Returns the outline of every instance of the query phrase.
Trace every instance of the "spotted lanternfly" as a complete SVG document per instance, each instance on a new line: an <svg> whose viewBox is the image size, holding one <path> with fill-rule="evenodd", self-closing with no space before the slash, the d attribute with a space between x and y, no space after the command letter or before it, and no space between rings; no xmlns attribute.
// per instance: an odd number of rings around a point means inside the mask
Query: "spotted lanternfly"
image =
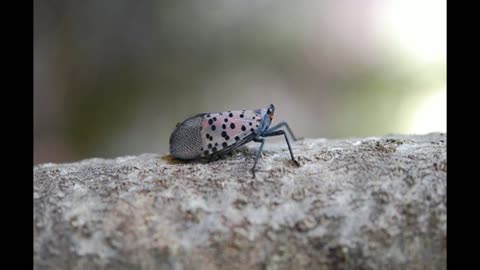
<svg viewBox="0 0 480 270"><path fill-rule="evenodd" d="M275 108L273 104L266 108L251 110L232 111L212 113L200 113L189 118L180 123L178 123L170 138L170 154L175 158L182 160L192 160L205 158L212 159L226 153L251 141L257 142L261 144L257 152L252 171L255 178L255 168L259 157L263 149L265 137L283 135L287 143L292 161L297 165L299 164L294 158L289 141L284 130L278 130L285 126L293 139L296 140L290 128L286 122L282 122L270 128L269 127L273 118Z"/></svg>

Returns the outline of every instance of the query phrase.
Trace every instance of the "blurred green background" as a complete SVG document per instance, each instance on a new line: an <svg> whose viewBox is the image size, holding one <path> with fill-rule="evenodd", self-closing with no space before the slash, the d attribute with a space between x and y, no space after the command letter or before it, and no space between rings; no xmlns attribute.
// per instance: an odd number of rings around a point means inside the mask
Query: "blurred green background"
<svg viewBox="0 0 480 270"><path fill-rule="evenodd" d="M414 1L355 1L244 1L222 0L187 1L146 1L104 0L100 1L38 0L34 2L34 163L55 162L68 162L91 157L111 157L144 153L168 153L168 137L176 123L193 114L200 112L259 108L273 103L276 107L275 121L287 120L298 137L339 138L382 135L394 133L419 134L437 131L446 132L446 0Z"/></svg>

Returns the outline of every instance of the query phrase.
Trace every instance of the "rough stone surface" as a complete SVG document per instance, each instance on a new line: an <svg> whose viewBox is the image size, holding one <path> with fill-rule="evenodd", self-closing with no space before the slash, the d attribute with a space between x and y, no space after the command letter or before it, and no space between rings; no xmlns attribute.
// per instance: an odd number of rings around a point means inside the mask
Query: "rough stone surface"
<svg viewBox="0 0 480 270"><path fill-rule="evenodd" d="M257 178L252 180L250 170L258 144L252 143L223 159L209 163L194 162L180 163L162 155L152 154L121 157L109 160L95 158L68 164L43 164L34 167L34 269L396 269L446 269L446 134L435 133L421 136L389 136L338 140L306 139L293 143L293 150L301 166L296 168L289 160L288 149L283 141L267 141L263 158L259 160Z"/></svg>

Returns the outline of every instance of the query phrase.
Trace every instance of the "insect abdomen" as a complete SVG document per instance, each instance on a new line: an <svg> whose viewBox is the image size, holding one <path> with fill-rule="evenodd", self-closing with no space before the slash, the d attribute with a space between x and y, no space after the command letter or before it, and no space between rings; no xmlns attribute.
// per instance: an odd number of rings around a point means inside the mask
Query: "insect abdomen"
<svg viewBox="0 0 480 270"><path fill-rule="evenodd" d="M177 125L170 138L170 154L175 158L187 160L200 158L202 154L202 147L203 145L201 132L202 124L203 114L201 115L197 115L187 119L183 122Z"/></svg>

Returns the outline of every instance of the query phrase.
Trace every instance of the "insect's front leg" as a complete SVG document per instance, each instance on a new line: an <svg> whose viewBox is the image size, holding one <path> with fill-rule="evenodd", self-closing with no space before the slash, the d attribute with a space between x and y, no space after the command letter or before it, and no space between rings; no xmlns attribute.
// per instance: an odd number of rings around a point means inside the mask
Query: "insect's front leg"
<svg viewBox="0 0 480 270"><path fill-rule="evenodd" d="M290 135L294 141L301 140L304 138L296 138L293 133L287 122L283 121L265 131L268 133L269 131L270 133L283 127L286 127L287 130Z"/></svg>
<svg viewBox="0 0 480 270"><path fill-rule="evenodd" d="M293 155L293 154L290 143L286 134L284 130L273 130L272 132L270 128L269 130L268 130L262 134L263 137L267 137L274 136L284 135L285 140L286 140L291 157L292 161L298 166L299 166L299 164L295 159Z"/></svg>

